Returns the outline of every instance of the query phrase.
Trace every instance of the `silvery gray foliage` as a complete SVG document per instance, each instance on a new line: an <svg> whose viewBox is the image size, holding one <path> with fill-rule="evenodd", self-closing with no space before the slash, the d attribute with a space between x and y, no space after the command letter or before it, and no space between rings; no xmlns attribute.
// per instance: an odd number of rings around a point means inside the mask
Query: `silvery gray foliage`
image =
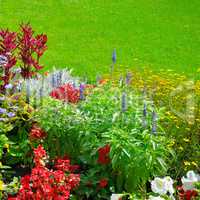
<svg viewBox="0 0 200 200"><path fill-rule="evenodd" d="M147 105L145 100L144 102L143 109L143 113L142 124L145 129L147 125Z"/></svg>
<svg viewBox="0 0 200 200"><path fill-rule="evenodd" d="M8 60L6 56L0 55L0 66L3 66L7 64L8 62Z"/></svg>
<svg viewBox="0 0 200 200"><path fill-rule="evenodd" d="M121 74L119 81L119 86L122 87L123 85L123 76Z"/></svg>
<svg viewBox="0 0 200 200"><path fill-rule="evenodd" d="M99 75L97 75L96 78L96 83L98 86L100 79L101 81L101 76Z"/></svg>
<svg viewBox="0 0 200 200"><path fill-rule="evenodd" d="M74 84L78 89L80 84L79 78L71 76L71 70L66 69L62 69L60 70L55 70L51 73L50 73L46 76L44 76L38 75L38 77L33 79L21 80L19 82L18 87L17 85L18 90L24 91L27 95L27 100L31 99L30 98L30 95L34 100L34 97L38 101L42 102L42 98L46 96L49 96L50 92L57 87L61 86L61 85L69 83ZM52 82L53 79L53 84Z"/></svg>
<svg viewBox="0 0 200 200"><path fill-rule="evenodd" d="M30 81L28 78L26 81L26 101L29 105L30 101L30 97L31 93L30 88Z"/></svg>
<svg viewBox="0 0 200 200"><path fill-rule="evenodd" d="M125 112L127 109L127 96L126 92L124 92L122 93L121 102L121 106L122 112Z"/></svg>

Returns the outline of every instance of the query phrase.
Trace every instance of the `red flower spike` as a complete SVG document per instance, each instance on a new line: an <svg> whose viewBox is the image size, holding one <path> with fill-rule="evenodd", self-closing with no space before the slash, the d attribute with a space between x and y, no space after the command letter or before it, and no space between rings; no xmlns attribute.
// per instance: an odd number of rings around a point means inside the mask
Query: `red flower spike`
<svg viewBox="0 0 200 200"><path fill-rule="evenodd" d="M47 48L46 44L47 42L47 36L43 34L35 36L34 38L34 32L29 24L24 24L26 25L21 25L21 33L18 38L19 41L20 57L23 63L23 66L21 66L21 75L25 78L30 78L36 74L34 73L44 68L39 64L39 60L40 58L46 50Z"/></svg>
<svg viewBox="0 0 200 200"><path fill-rule="evenodd" d="M5 56L7 59L7 63L2 67L3 69L3 75L0 76L0 80L4 81L2 85L0 85L0 92L4 92L5 91L5 87L10 81L14 76L14 75L10 70L11 68L15 66L16 62L17 62L16 57L14 54L14 52L17 46L17 40L16 42L17 37L17 33L13 32L11 32L7 29L8 30L0 30L0 55Z"/></svg>

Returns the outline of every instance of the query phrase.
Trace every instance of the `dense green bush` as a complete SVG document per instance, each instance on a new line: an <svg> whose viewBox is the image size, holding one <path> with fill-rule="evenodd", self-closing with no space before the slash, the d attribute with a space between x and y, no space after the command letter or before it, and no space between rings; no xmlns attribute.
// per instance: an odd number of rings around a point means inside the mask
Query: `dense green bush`
<svg viewBox="0 0 200 200"><path fill-rule="evenodd" d="M95 195L94 186L88 189L85 184L89 181L92 181L94 185L98 183L99 179L103 177L108 179L111 187L107 189L109 193L126 191L131 192L141 190L145 193L146 189L146 182L154 176L167 174L169 160L172 160L172 152L169 145L170 138L166 139L165 134L159 124L159 121L162 117L163 109L156 109L152 102L127 87L120 88L109 83L103 86L97 87L87 96L86 100L76 105L68 104L49 98L45 98L43 106L36 112L35 119L39 124L47 133L47 138L43 141L50 154L50 158L59 155L67 155L71 157L73 161L80 164L82 169L82 184L79 188L83 188L83 193L79 190L80 196L87 192L88 196ZM97 161L99 148L105 146L106 144L110 145L110 153L111 165L107 166L100 166ZM106 190L100 191L103 199Z"/></svg>

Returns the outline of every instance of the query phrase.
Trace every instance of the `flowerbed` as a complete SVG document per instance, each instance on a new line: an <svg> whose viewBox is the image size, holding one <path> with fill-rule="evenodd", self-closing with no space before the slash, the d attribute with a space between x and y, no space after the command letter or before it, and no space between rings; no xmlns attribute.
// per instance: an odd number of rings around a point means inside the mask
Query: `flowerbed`
<svg viewBox="0 0 200 200"><path fill-rule="evenodd" d="M1 69L0 78L1 93L0 98L0 160L1 177L0 186L0 195L2 199L30 200L49 199L139 199L176 199L183 200L198 199L200 176L198 175L199 169L199 152L194 153L199 147L199 141L197 117L191 125L191 118L181 121L170 111L167 98L174 89L184 78L179 76L175 80L145 73L146 80L142 80L140 74L135 72L133 78L128 73L124 82L121 77L119 83L113 78L117 76L113 72L116 61L116 50L112 57L113 64L111 69L112 77L107 80L98 80L96 84L89 84L70 76L69 72L65 70L58 70L51 73L37 74L40 69L39 59L46 49L47 37L43 34L35 36L30 25L22 25L20 34L7 31L1 31L0 64ZM16 62L22 64L20 70L14 71ZM184 97L178 99L183 103L177 109L185 106ZM198 81L193 88L197 91ZM17 168L22 170L20 174Z"/></svg>

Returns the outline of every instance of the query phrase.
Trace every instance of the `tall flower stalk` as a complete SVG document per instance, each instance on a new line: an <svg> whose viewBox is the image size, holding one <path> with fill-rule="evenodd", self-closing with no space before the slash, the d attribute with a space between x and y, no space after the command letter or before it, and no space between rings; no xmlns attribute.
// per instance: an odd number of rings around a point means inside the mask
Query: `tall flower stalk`
<svg viewBox="0 0 200 200"><path fill-rule="evenodd" d="M157 114L155 110L155 108L153 108L152 117L152 133L155 134L157 133Z"/></svg>
<svg viewBox="0 0 200 200"><path fill-rule="evenodd" d="M121 109L123 113L127 110L127 96L126 92L124 92L122 93L121 102Z"/></svg>
<svg viewBox="0 0 200 200"><path fill-rule="evenodd" d="M114 49L112 55L112 60L111 71L111 75L112 75L114 70L114 66L116 62L117 57L116 50L117 49Z"/></svg>
<svg viewBox="0 0 200 200"><path fill-rule="evenodd" d="M83 84L80 84L79 90L80 94L80 100L84 100L84 89L85 89Z"/></svg>
<svg viewBox="0 0 200 200"><path fill-rule="evenodd" d="M43 34L37 35L34 38L34 32L32 28L29 24L22 24L20 27L20 34L18 34L18 43L19 53L19 57L22 62L21 69L21 73L22 77L26 79L35 76L37 71L41 70L43 68L39 63L39 61L44 52L46 51L47 47L46 45L47 41L47 36Z"/></svg>
<svg viewBox="0 0 200 200"><path fill-rule="evenodd" d="M0 67L2 72L0 75L0 92L5 92L5 86L9 84L10 80L14 77L14 73L11 72L11 67L12 69L15 65L17 61L17 59L14 53L16 48L17 48L17 33L15 32L11 32L7 29L8 30L0 30Z"/></svg>

